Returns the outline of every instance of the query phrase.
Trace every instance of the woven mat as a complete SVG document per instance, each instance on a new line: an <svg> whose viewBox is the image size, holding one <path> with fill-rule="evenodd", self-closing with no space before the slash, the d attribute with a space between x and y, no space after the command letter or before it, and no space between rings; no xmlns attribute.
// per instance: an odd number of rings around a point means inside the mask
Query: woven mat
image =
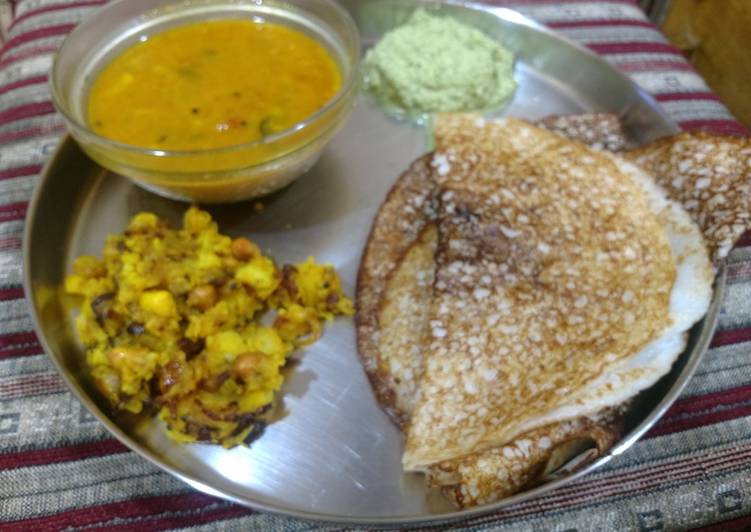
<svg viewBox="0 0 751 532"><path fill-rule="evenodd" d="M40 347L31 326L21 286L21 239L26 205L41 167L59 140L63 127L50 102L45 78L54 50L76 22L103 2L98 0L17 0L16 16L0 58L0 529L42 530L102 528L108 530L157 530L183 528L194 530L296 530L316 528L315 524L261 514L197 492L148 463L116 442L70 394ZM661 530L727 530L751 527L751 281L751 246L748 236L731 255L727 293L713 345L682 397L647 437L596 473L539 499L460 524L468 528L510 531ZM494 3L513 7L601 53L657 97L671 117L685 129L708 129L718 133L747 134L675 49L670 46L631 0L591 1L526 1Z"/></svg>

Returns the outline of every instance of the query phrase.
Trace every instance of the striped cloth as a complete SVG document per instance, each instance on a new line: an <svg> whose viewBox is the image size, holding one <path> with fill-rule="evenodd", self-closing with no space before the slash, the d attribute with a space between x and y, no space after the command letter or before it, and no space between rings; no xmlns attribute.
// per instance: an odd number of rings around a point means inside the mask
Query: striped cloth
<svg viewBox="0 0 751 532"><path fill-rule="evenodd" d="M116 442L70 394L41 349L32 330L21 286L21 238L26 205L41 167L58 142L64 127L51 106L45 78L54 50L79 19L103 2L99 0L16 0L16 15L0 57L0 368L0 523L0 528L10 530L46 530L102 528L108 530L155 530L188 528L192 530L310 530L315 524L262 514L196 492L148 463ZM536 500L460 524L471 529L576 531L595 530L727 530L751 527L751 357L751 239L747 236L730 257L727 295L711 350L681 398L647 437L597 473ZM648 21L633 1L521 0L495 3L512 6L602 54L654 94L674 120L686 129L704 128L718 133L747 134L678 53Z"/></svg>

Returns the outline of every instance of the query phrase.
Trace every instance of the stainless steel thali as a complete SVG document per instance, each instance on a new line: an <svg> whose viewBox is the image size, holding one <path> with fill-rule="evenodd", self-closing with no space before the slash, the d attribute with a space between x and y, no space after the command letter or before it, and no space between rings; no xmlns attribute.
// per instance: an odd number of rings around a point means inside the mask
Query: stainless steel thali
<svg viewBox="0 0 751 532"><path fill-rule="evenodd" d="M26 287L37 332L44 346L75 394L117 438L147 459L200 490L262 510L311 519L388 525L455 519L489 511L534 497L591 471L625 450L663 414L693 373L713 332L725 277L719 276L709 315L692 329L689 346L667 376L638 398L630 413L625 437L606 456L573 475L561 476L542 486L490 506L457 513L424 490L421 478L401 472L401 435L378 408L358 359L352 322L344 318L329 326L321 340L306 350L283 388L284 419L269 426L263 437L248 448L225 449L206 445L177 445L168 440L157 421L134 421L112 415L87 379L83 356L60 285L75 256L100 253L106 234L121 231L132 213L151 210L177 223L185 205L152 195L91 162L67 136L45 169L29 209L24 246ZM299 261L311 255L340 270L347 293L352 294L360 255L373 215L392 183L414 158L425 151L429 139L422 127L390 118L361 95L351 120L312 170L293 185L265 200L265 210L256 213L249 203L210 207L223 232L251 237L280 262ZM649 96L603 60L511 11L483 6L430 5L480 28L516 53L517 95L504 113L529 119L594 110L610 110L621 116L635 145L677 131ZM390 0L344 1L360 28L365 46L372 45L386 31L404 20L419 2Z"/></svg>

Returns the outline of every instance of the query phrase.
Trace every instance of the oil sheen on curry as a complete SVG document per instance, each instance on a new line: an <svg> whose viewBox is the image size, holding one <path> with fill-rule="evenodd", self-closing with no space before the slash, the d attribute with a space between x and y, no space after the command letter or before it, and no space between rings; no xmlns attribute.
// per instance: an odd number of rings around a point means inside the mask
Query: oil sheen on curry
<svg viewBox="0 0 751 532"><path fill-rule="evenodd" d="M156 34L126 50L105 67L93 84L88 101L88 121L95 132L108 138L139 147L167 150L201 150L241 145L284 130L312 115L334 96L341 86L341 74L336 63L324 46L300 31L274 23L235 19L227 19L190 24Z"/></svg>

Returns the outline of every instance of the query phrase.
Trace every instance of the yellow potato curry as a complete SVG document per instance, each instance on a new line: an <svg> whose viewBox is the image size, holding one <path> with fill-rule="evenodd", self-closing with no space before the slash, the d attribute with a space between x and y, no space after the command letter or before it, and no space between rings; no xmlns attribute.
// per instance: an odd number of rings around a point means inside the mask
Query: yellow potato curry
<svg viewBox="0 0 751 532"><path fill-rule="evenodd" d="M134 215L124 233L107 237L101 260L92 256L79 257L65 283L66 292L84 297L76 325L81 341L85 344L87 362L96 387L118 409L134 413L147 412L156 414L165 422L170 435L178 441L219 443L228 448L258 436L265 425L264 417L283 381L282 368L295 349L318 339L323 323L339 315L353 315L352 303L343 293L338 275L331 266L316 264L311 257L303 263L279 267L250 240L222 235L209 214L193 206L185 212L182 229L172 229L152 212Z"/></svg>
<svg viewBox="0 0 751 532"><path fill-rule="evenodd" d="M90 127L100 135L135 146L167 150L194 150L226 147L247 143L286 129L312 115L334 96L341 86L341 74L335 61L323 45L300 31L278 24L237 19L192 23L156 34L124 51L105 67L95 80L89 93L87 114Z"/></svg>

